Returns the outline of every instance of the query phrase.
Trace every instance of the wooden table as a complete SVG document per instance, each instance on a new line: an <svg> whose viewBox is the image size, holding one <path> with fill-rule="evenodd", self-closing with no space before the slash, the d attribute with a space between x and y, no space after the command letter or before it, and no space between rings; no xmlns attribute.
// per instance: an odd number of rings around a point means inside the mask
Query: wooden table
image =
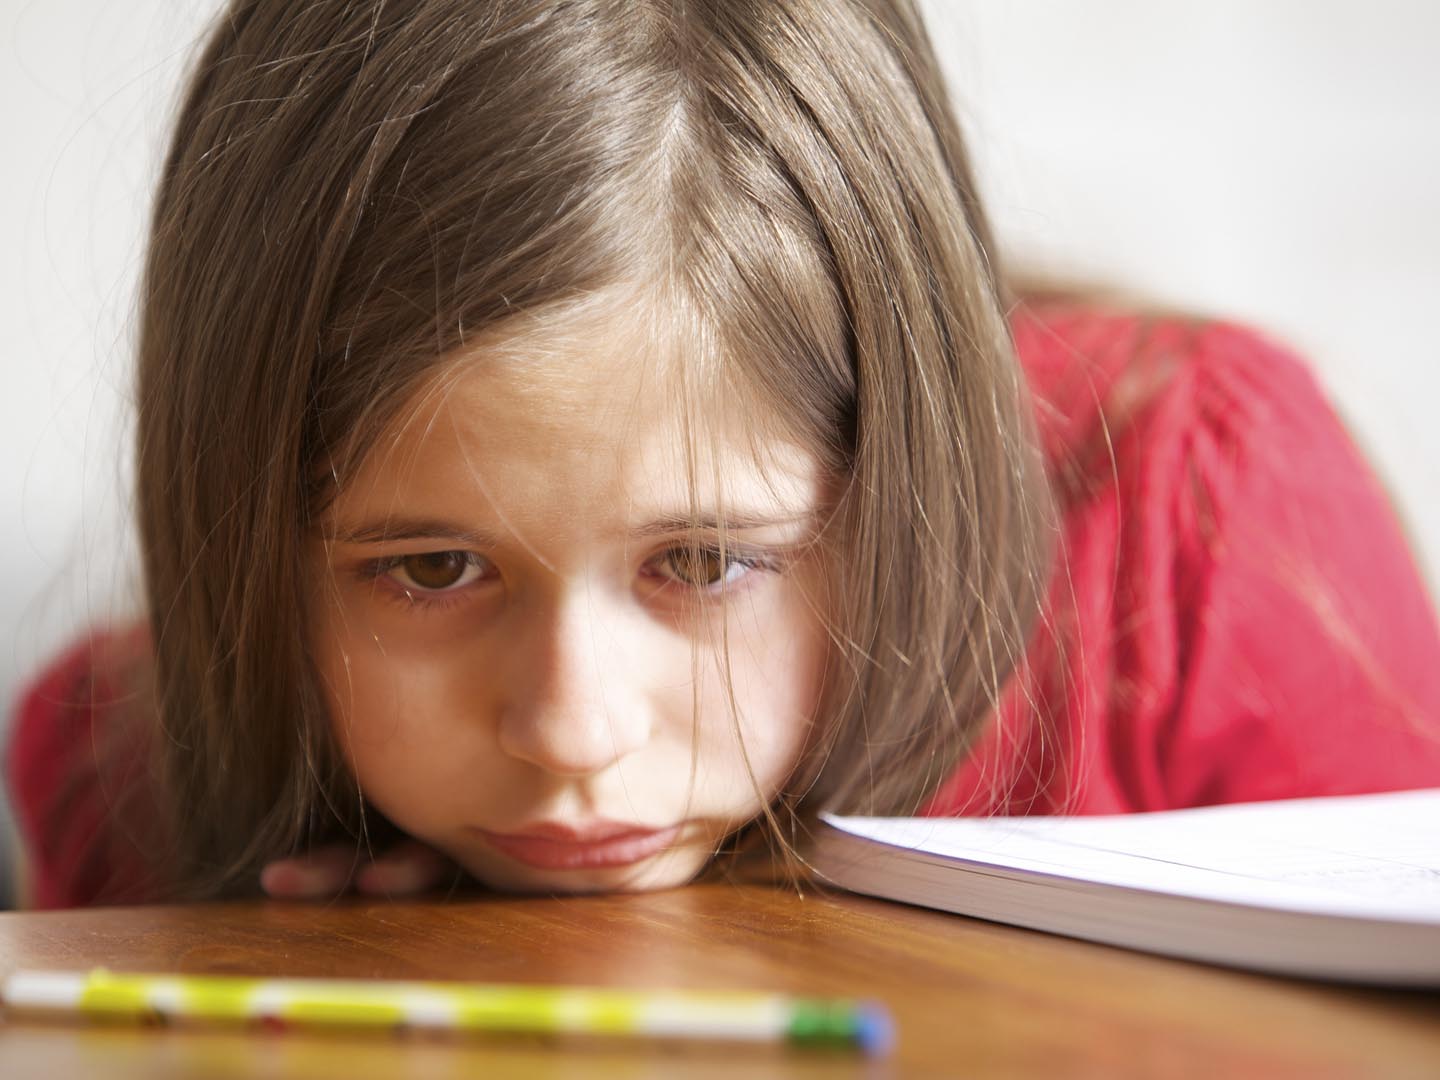
<svg viewBox="0 0 1440 1080"><path fill-rule="evenodd" d="M0 1028L0 1077L171 1077L186 1076L364 1077L1003 1076L1440 1077L1440 993L1361 990L1235 973L852 896L798 895L767 887L712 884L643 895L541 899L482 896L396 903L353 899L326 906L263 902L0 915L0 970L34 967L271 975L462 979L639 987L764 988L805 994L879 998L890 1005L900 1032L895 1054L877 1063L838 1054L636 1045L576 1049L523 1040L448 1042L416 1037L306 1035L13 1023Z"/></svg>

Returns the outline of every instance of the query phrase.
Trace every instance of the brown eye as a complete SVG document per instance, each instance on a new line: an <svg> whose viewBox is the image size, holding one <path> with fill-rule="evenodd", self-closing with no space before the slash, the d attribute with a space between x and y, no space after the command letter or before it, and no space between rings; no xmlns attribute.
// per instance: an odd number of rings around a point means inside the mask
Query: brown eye
<svg viewBox="0 0 1440 1080"><path fill-rule="evenodd" d="M441 551L406 556L400 562L398 569L402 570L408 582L421 589L434 591L450 588L460 582L472 564L464 551Z"/></svg>
<svg viewBox="0 0 1440 1080"><path fill-rule="evenodd" d="M730 555L723 557L718 549L703 547L677 547L665 553L662 563L665 574L680 583L693 588L713 588L736 581L754 566L752 562Z"/></svg>

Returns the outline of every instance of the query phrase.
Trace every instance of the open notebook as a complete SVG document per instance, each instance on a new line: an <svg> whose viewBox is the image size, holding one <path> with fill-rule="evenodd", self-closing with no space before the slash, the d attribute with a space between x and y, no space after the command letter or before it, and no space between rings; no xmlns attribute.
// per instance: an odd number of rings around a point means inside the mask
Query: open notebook
<svg viewBox="0 0 1440 1080"><path fill-rule="evenodd" d="M1440 788L1383 794L1277 801L1116 816L959 818L872 818L825 815L813 860L822 877L853 891L1029 928L1184 958L1288 975L1401 985L1440 986Z"/></svg>

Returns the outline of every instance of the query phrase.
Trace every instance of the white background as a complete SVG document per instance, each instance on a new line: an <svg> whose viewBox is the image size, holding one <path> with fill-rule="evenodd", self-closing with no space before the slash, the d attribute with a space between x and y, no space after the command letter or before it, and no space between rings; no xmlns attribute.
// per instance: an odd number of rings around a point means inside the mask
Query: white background
<svg viewBox="0 0 1440 1080"><path fill-rule="evenodd" d="M1085 0L932 0L926 8L1009 260L1138 291L1155 299L1258 324L1307 353L1402 505L1432 583L1440 578L1440 437L1435 319L1440 288L1440 63L1440 5L1420 0ZM138 271L150 193L181 75L195 37L219 6L212 0L0 0L0 109L5 165L0 174L0 365L0 692L5 696L77 627L130 603L133 547L128 538L126 416Z"/></svg>

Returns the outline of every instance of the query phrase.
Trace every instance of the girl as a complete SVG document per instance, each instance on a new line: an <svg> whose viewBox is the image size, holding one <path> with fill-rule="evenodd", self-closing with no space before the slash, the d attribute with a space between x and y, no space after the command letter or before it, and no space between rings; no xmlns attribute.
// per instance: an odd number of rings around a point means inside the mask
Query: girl
<svg viewBox="0 0 1440 1080"><path fill-rule="evenodd" d="M1016 293L1002 273L928 41L909 0L419 0L385 4L236 0L216 25L186 93L154 207L139 334L138 501L147 603L144 627L97 634L48 671L22 704L8 764L39 903L427 888L460 872L494 888L558 892L670 887L746 855L800 855L816 809L886 814L1098 813L1440 784L1440 634L1386 499L1304 370L1283 351L1240 328Z"/></svg>

